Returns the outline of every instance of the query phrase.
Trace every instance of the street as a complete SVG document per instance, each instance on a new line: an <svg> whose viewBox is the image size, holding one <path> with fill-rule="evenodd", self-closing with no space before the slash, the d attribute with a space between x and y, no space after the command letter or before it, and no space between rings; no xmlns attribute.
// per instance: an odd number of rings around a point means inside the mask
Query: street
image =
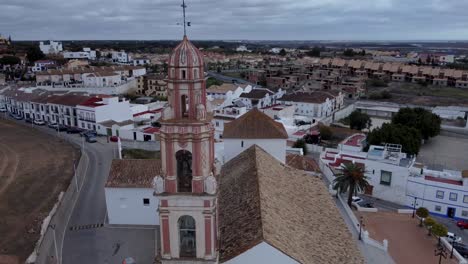
<svg viewBox="0 0 468 264"><path fill-rule="evenodd" d="M83 177L83 184L79 190L78 197L75 203L68 204L64 203L60 206L71 206L73 211L69 218L60 215L60 219L52 219L51 226L55 226L57 222L66 223L66 228L63 237L59 231L55 233L56 245L50 235L44 239L43 246L36 263L59 263L70 264L93 263L121 263L124 258L132 257L140 263L153 263L156 245L156 229L149 227L140 227L130 226L120 227L107 225L106 220L107 215L104 189L112 159L117 156L117 143L107 143L106 138L99 138L97 143L92 144L86 142L77 134L68 134L64 132L57 133L56 131L45 126L35 126L31 129L38 129L37 133L49 133L71 142L83 148L87 159ZM30 126L20 119L19 124ZM55 261L56 252L59 257L59 261Z"/></svg>

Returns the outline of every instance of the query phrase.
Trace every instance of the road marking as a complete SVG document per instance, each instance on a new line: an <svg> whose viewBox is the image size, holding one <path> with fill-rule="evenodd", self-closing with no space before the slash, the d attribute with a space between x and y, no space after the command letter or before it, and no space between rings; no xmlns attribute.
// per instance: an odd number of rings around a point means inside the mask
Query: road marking
<svg viewBox="0 0 468 264"><path fill-rule="evenodd" d="M89 163L90 161L88 154L85 152L82 153L86 156L87 160L85 171L85 175L81 185L78 191L77 198L76 198L74 203L73 204L71 212L68 217L63 234L62 233L62 238L59 255L59 263L62 263L63 249L64 240L67 229L72 215L74 211L77 202L78 202L81 192L82 186L83 186L88 174Z"/></svg>
<svg viewBox="0 0 468 264"><path fill-rule="evenodd" d="M96 224L91 224L85 225L73 226L68 229L71 231L84 230L89 229L93 229L100 228L104 226L104 223L100 223Z"/></svg>

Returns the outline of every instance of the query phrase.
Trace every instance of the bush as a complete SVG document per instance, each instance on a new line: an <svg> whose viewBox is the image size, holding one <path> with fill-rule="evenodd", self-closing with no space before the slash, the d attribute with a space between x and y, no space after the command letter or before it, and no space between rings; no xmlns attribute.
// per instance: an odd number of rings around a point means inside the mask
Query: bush
<svg viewBox="0 0 468 264"><path fill-rule="evenodd" d="M306 155L308 151L307 148L306 143L304 139L300 139L298 140L294 143L293 148L302 148L303 150L303 154Z"/></svg>
<svg viewBox="0 0 468 264"><path fill-rule="evenodd" d="M434 236L442 237L446 236L448 231L447 227L442 224L438 223L436 223L432 226L431 230L432 234L436 235Z"/></svg>
<svg viewBox="0 0 468 264"><path fill-rule="evenodd" d="M416 211L416 215L420 217L421 218L420 220L420 224L418 225L422 226L423 222L423 218L427 218L429 216L429 212L427 208L423 207L419 207Z"/></svg>
<svg viewBox="0 0 468 264"><path fill-rule="evenodd" d="M427 227L431 227L435 224L437 223L433 218L429 217L427 217L426 219L425 217L424 224Z"/></svg>
<svg viewBox="0 0 468 264"><path fill-rule="evenodd" d="M437 136L440 132L441 121L440 117L427 110L423 108L402 108L392 119L392 123L396 124L400 124L409 127L413 127L419 131L423 139L427 140L431 137Z"/></svg>
<svg viewBox="0 0 468 264"><path fill-rule="evenodd" d="M329 127L325 126L322 126L319 128L321 139L325 140L329 140L333 137L333 133L331 129Z"/></svg>

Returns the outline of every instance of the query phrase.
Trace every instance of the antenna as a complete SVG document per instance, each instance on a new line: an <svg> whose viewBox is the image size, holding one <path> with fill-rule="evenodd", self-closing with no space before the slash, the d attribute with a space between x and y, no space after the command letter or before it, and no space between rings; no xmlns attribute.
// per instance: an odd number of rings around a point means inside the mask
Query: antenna
<svg viewBox="0 0 468 264"><path fill-rule="evenodd" d="M186 11L187 5L185 4L185 0L183 0L183 4L181 6L183 9L183 18L184 22L183 20L184 32L184 38L186 35Z"/></svg>

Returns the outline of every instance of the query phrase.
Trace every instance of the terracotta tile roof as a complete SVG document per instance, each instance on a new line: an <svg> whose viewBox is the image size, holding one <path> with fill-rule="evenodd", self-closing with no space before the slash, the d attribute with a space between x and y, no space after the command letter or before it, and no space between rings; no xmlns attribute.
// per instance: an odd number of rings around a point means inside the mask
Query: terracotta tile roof
<svg viewBox="0 0 468 264"><path fill-rule="evenodd" d="M219 233L220 241L219 246L220 262L225 262L239 255L262 242L267 243L300 263L365 263L355 243L336 206L321 179L282 164L258 146L254 145L224 165L221 172L218 197L219 209Z"/></svg>
<svg viewBox="0 0 468 264"><path fill-rule="evenodd" d="M463 170L462 173L462 178L468 178L468 170Z"/></svg>
<svg viewBox="0 0 468 264"><path fill-rule="evenodd" d="M90 96L84 96L78 95L66 94L64 95L57 95L53 96L48 99L48 103L52 104L63 105L72 106L76 106L90 99Z"/></svg>
<svg viewBox="0 0 468 264"><path fill-rule="evenodd" d="M319 167L316 162L312 158L296 154L287 153L286 156L286 164L289 166L299 170L308 171L318 172L320 171Z"/></svg>
<svg viewBox="0 0 468 264"><path fill-rule="evenodd" d="M239 96L243 98L258 99L264 98L267 94L271 95L275 94L274 93L266 89L254 89L250 92L248 93L243 93Z"/></svg>
<svg viewBox="0 0 468 264"><path fill-rule="evenodd" d="M116 159L112 161L112 162L108 178L105 187L116 188L152 188L153 178L161 174L161 161L156 159L121 159Z"/></svg>
<svg viewBox="0 0 468 264"><path fill-rule="evenodd" d="M255 108L233 121L225 124L223 135L223 138L233 138L256 139L287 139L288 137L287 133L283 125L275 121L271 118L257 109Z"/></svg>

